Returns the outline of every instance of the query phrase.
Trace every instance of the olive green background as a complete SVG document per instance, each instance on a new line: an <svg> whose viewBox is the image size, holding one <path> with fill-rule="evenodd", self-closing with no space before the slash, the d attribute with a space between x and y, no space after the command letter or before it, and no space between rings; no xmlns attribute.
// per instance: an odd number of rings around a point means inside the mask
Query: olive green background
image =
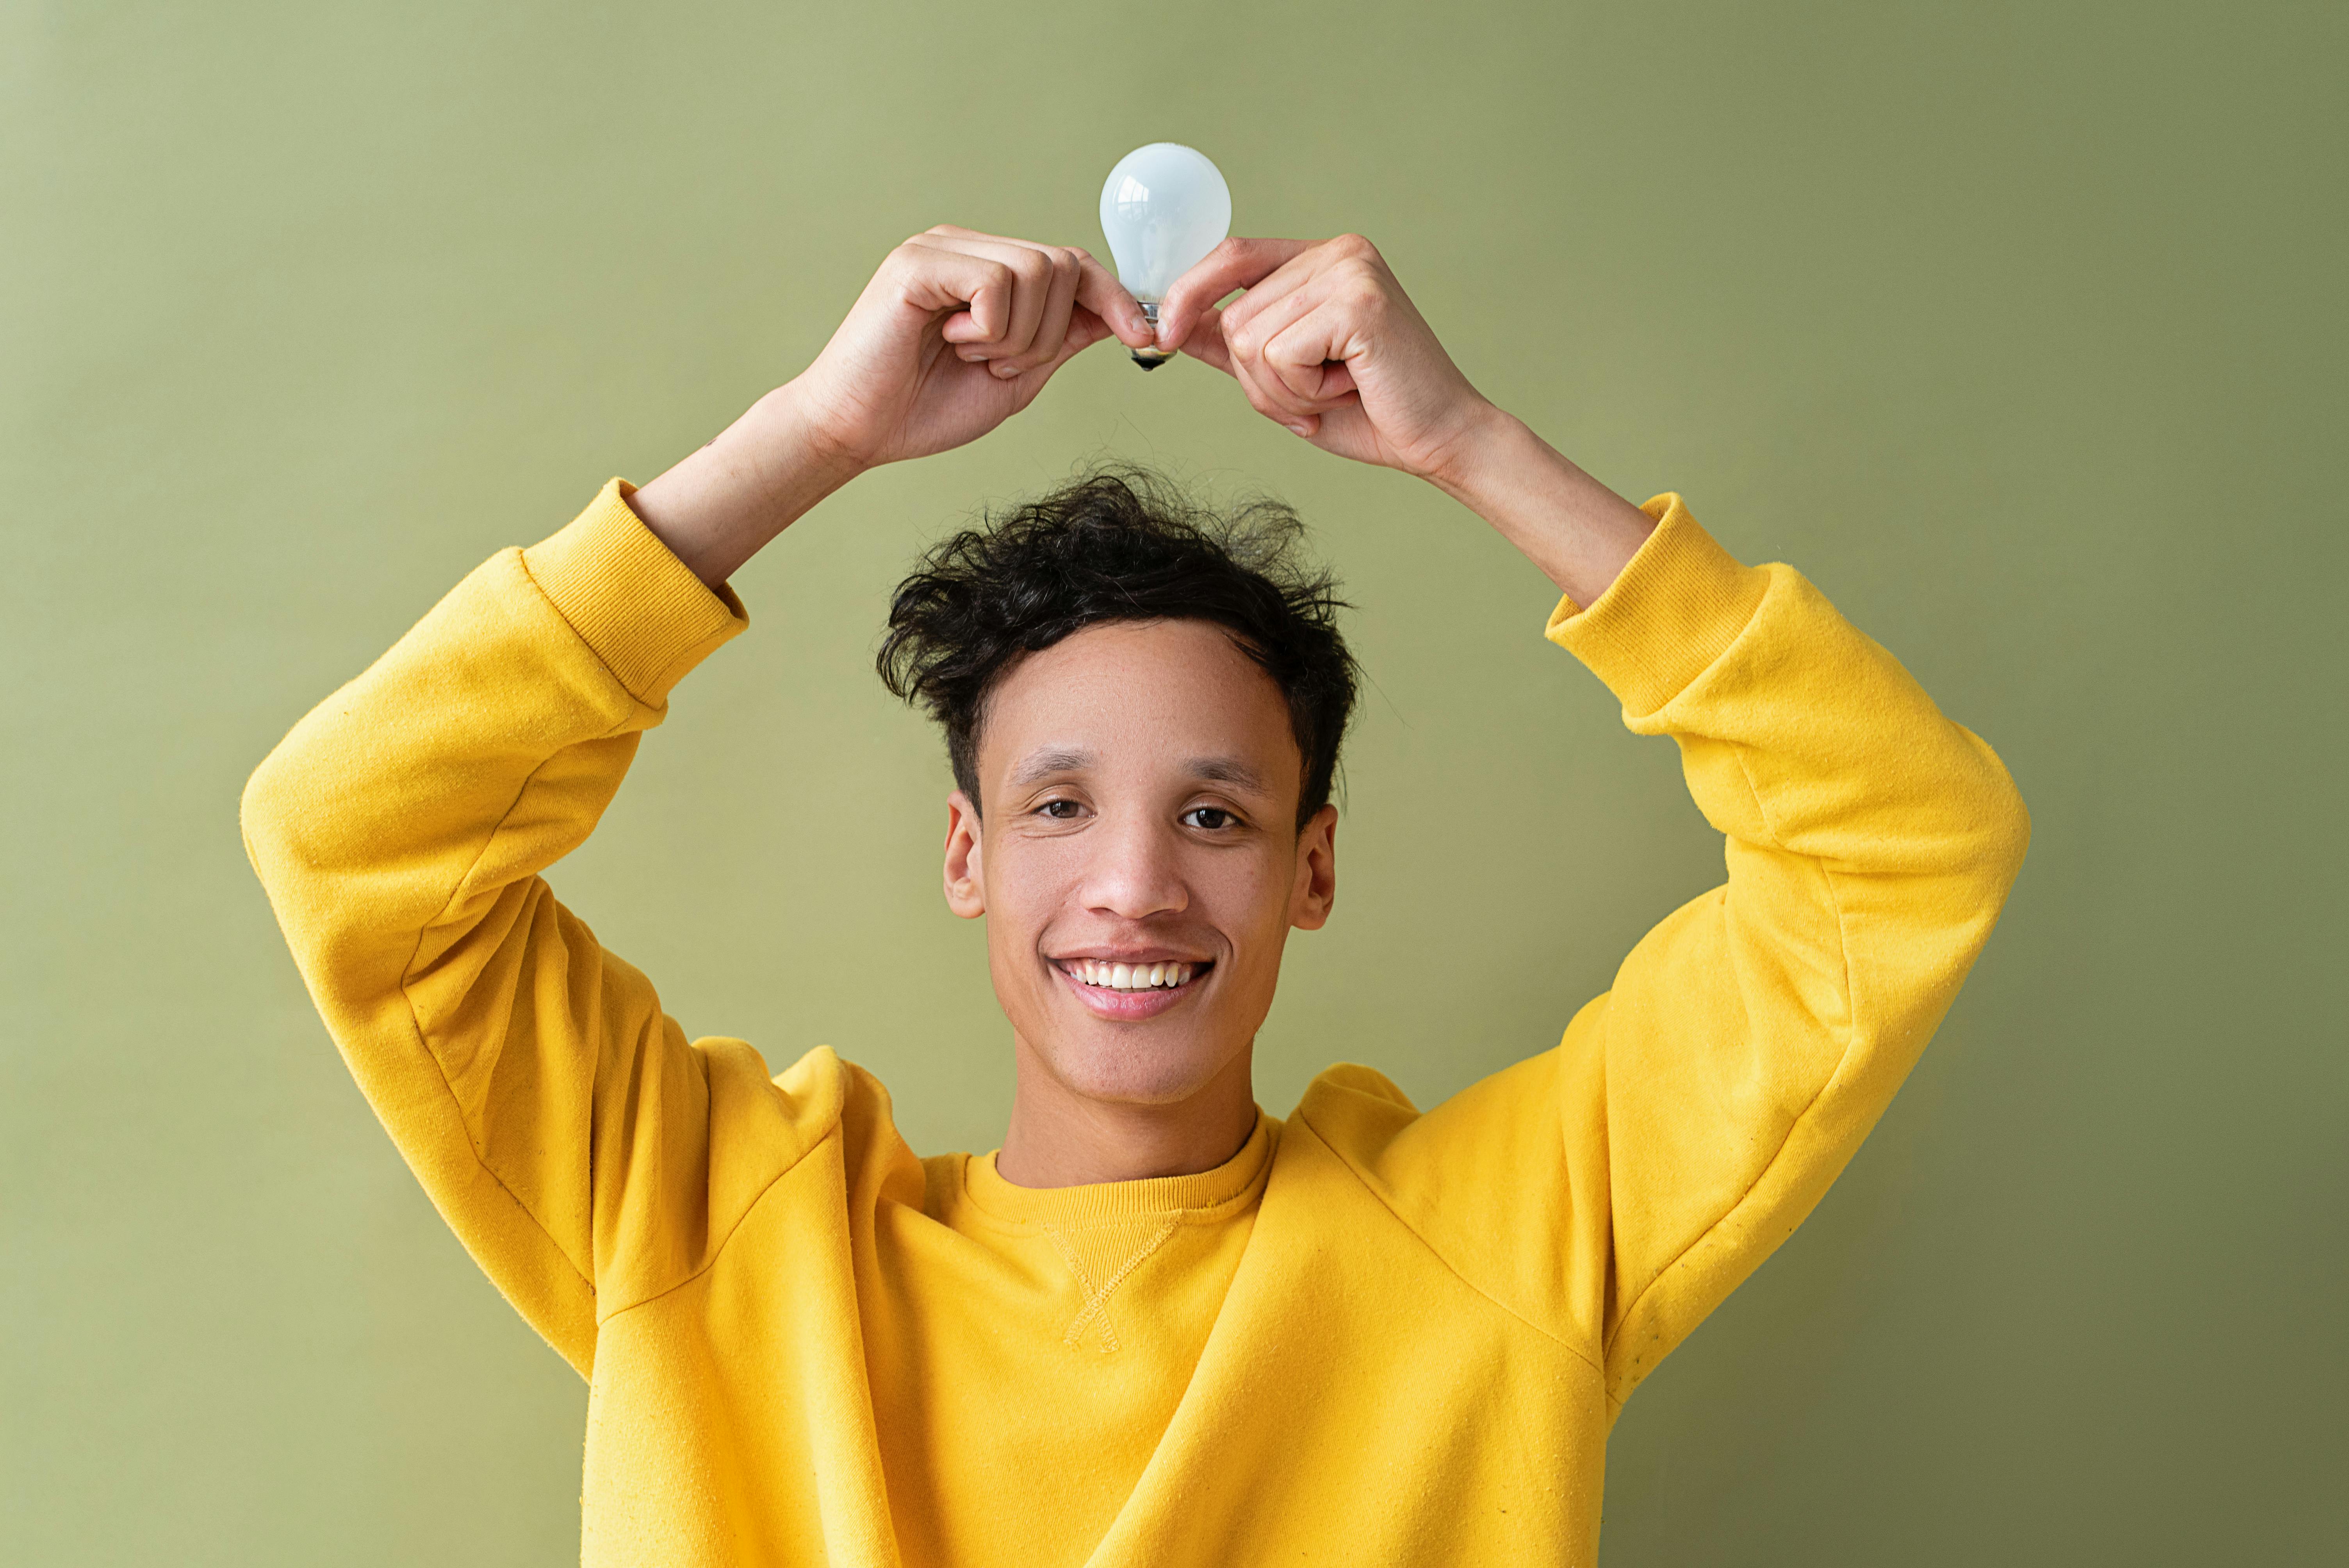
<svg viewBox="0 0 2349 1568"><path fill-rule="evenodd" d="M486 554L560 526L611 472L647 479L808 359L890 244L939 220L1092 246L1101 177L1143 140L1189 140L1221 163L1244 232L1369 232L1481 387L1621 490L1675 490L1744 558L1794 561L2006 758L2035 814L2033 853L1986 958L1884 1125L1806 1229L1640 1393L1611 1445L1607 1564L2284 1563L2349 1557L2349 1062L2344 1053L2344 15L2318 5L1179 5L13 4L0 9L0 1559L13 1564L548 1563L574 1560L583 1388L476 1274L385 1140L323 1035L240 851L236 793L273 741ZM1598 683L1537 635L1552 598L1537 573L1433 490L1306 449L1195 362L1144 378L1106 348L1069 367L1031 412L972 449L860 480L740 574L754 628L684 687L595 841L554 873L564 895L655 978L688 1032L747 1035L779 1067L822 1041L879 1070L917 1148L992 1147L1008 1101L1008 1051L972 929L947 915L935 882L946 776L935 740L869 674L884 595L916 548L969 513L1108 455L1152 461L1223 494L1268 487L1302 508L1349 583L1371 688L1350 755L1338 919L1298 942L1261 1052L1260 1099L1278 1113L1330 1058L1373 1062L1425 1103L1550 1042L1642 929L1721 874L1669 745L1626 736Z"/></svg>

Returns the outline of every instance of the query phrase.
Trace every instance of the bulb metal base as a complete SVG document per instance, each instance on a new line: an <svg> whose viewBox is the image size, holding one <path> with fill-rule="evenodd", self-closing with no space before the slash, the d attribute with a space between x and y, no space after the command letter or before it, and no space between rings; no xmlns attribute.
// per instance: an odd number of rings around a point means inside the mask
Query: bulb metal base
<svg viewBox="0 0 2349 1568"><path fill-rule="evenodd" d="M1130 350L1130 356L1137 366L1146 372L1170 362L1174 355L1154 348ZM1160 304L1154 300L1139 302L1145 318L1154 330L1158 325Z"/></svg>

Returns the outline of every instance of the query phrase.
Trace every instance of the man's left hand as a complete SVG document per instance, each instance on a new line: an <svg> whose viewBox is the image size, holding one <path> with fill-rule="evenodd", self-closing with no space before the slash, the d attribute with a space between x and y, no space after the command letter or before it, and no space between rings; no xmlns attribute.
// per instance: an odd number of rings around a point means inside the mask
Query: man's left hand
<svg viewBox="0 0 2349 1568"><path fill-rule="evenodd" d="M1350 459L1391 467L1450 487L1467 450L1497 413L1460 372L1371 242L1351 234L1319 242L1278 239L1227 239L1170 289L1161 307L1158 341L1164 348L1178 348L1235 377L1257 410L1323 449ZM1226 306L1216 303L1237 288L1247 292Z"/></svg>

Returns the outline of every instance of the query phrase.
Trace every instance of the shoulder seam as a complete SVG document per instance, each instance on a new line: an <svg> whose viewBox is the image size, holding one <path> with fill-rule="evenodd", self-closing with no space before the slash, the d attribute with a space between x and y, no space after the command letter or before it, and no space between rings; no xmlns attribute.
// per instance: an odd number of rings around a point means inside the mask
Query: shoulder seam
<svg viewBox="0 0 2349 1568"><path fill-rule="evenodd" d="M1302 1105L1294 1118L1312 1130L1319 1140L1365 1190L1408 1233L1420 1242L1455 1279L1497 1309L1588 1366L1599 1377L1603 1389L1607 1377L1603 1362L1593 1359L1589 1353L1518 1311L1464 1274L1433 1242L1391 1204L1344 1150L1312 1124Z"/></svg>
<svg viewBox="0 0 2349 1568"><path fill-rule="evenodd" d="M420 929L409 958L403 965L399 990L419 1047L432 1063L454 1109L477 1167L491 1177L501 1191L564 1261L593 1302L600 1302L601 1293L592 1274L574 1258L559 1238L486 1158L474 1130L417 1012L409 981L426 936ZM836 1115L820 1136L809 1141L790 1161L781 1165L740 1212L698 1268L647 1296L607 1312L595 1311L595 1324L598 1329L612 1317L678 1289L714 1265L735 1233L772 1187L827 1139L837 1135L840 1124ZM526 776L512 799L492 828L480 851L460 876L434 919L449 910L546 763L543 762ZM626 732L625 716L597 739L606 739ZM630 701L640 702L631 692Z"/></svg>
<svg viewBox="0 0 2349 1568"><path fill-rule="evenodd" d="M811 1140L798 1154L777 1169L755 1196L746 1203L702 1264L671 1284L596 1316L597 1331L616 1317L657 1302L693 1283L714 1268L741 1227L781 1181L818 1148L841 1136L841 1121L835 1117L820 1136Z"/></svg>

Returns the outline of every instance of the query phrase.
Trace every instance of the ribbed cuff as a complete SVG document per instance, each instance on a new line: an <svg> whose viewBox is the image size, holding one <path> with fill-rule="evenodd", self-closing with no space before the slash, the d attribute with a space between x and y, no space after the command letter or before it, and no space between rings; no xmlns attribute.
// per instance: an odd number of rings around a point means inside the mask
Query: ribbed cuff
<svg viewBox="0 0 2349 1568"><path fill-rule="evenodd" d="M1762 603L1769 574L1738 562L1701 528L1675 493L1666 492L1640 508L1659 524L1613 583L1587 611L1563 599L1549 619L1545 635L1583 661L1620 699L1628 717L1651 716L1688 686L1729 647Z"/></svg>
<svg viewBox="0 0 2349 1568"><path fill-rule="evenodd" d="M572 627L633 695L657 707L678 681L714 649L747 627L747 614L730 587L713 593L647 528L626 503L635 487L614 478L578 517L563 530L523 552L526 570Z"/></svg>

